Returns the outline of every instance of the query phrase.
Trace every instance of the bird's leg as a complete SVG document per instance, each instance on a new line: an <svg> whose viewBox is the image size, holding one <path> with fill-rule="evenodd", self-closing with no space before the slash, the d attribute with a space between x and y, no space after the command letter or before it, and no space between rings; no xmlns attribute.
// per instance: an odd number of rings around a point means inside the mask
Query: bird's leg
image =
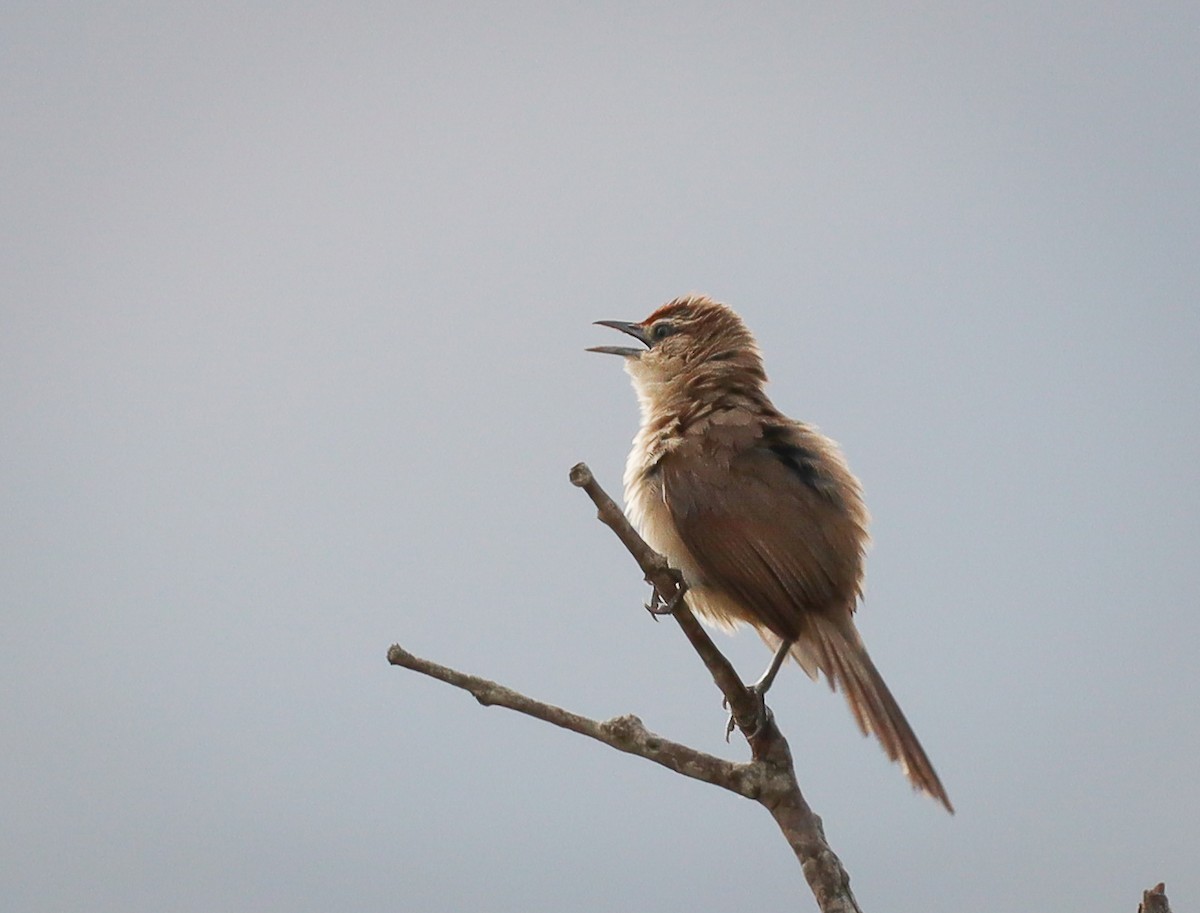
<svg viewBox="0 0 1200 913"><path fill-rule="evenodd" d="M768 668L756 682L748 687L762 699L771 687L782 665L789 653L794 641L784 640L780 644Z"/></svg>
<svg viewBox="0 0 1200 913"><path fill-rule="evenodd" d="M754 696L758 705L758 717L754 732L758 731L768 718L769 711L765 702L765 695L772 685L794 642L786 640L782 641L766 671L755 683L747 686L747 690ZM727 743L736 724L735 718L731 712L727 721L725 736ZM728 706L727 700L722 703Z"/></svg>

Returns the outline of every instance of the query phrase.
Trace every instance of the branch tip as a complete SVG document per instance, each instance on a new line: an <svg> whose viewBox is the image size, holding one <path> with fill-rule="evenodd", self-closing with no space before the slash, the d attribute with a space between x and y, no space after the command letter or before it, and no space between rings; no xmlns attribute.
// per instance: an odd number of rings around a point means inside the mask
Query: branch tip
<svg viewBox="0 0 1200 913"><path fill-rule="evenodd" d="M1139 913L1170 913L1170 907L1165 892L1165 884L1160 882L1153 888L1143 893L1143 899L1138 908Z"/></svg>
<svg viewBox="0 0 1200 913"><path fill-rule="evenodd" d="M594 477L586 463L580 462L571 468L570 473L570 482L577 487L585 487L592 482Z"/></svg>

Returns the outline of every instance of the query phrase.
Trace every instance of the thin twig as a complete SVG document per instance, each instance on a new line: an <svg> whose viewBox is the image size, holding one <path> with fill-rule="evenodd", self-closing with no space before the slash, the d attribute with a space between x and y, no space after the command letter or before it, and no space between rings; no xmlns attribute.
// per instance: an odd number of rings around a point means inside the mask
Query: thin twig
<svg viewBox="0 0 1200 913"><path fill-rule="evenodd" d="M757 791L755 765L732 762L666 739L646 729L641 720L633 715L625 715L601 722L535 699L492 681L447 667L414 655L396 644L388 650L388 662L424 674L470 692L481 705L504 707L594 739L619 750L645 758L686 776L724 788L753 799Z"/></svg>

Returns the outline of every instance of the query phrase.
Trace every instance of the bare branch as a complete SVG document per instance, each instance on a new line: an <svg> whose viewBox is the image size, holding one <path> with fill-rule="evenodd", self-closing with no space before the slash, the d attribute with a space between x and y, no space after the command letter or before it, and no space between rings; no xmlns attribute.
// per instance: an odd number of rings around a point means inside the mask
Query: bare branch
<svg viewBox="0 0 1200 913"><path fill-rule="evenodd" d="M601 722L535 699L492 681L443 666L410 653L397 644L388 650L388 660L391 664L419 672L467 691L482 705L504 707L597 740L621 751L645 758L686 776L724 788L750 798L754 798L756 775L754 765L731 762L664 738L646 729L641 720L633 715L625 715Z"/></svg>

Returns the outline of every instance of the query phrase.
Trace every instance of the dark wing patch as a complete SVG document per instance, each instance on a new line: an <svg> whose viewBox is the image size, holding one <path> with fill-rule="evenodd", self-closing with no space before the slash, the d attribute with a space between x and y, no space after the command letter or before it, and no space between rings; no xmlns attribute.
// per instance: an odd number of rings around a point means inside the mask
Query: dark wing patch
<svg viewBox="0 0 1200 913"><path fill-rule="evenodd" d="M763 445L802 482L814 491L829 499L840 502L840 494L836 482L822 467L820 454L815 450L797 442L794 432L789 428L778 426L766 426L763 431Z"/></svg>

